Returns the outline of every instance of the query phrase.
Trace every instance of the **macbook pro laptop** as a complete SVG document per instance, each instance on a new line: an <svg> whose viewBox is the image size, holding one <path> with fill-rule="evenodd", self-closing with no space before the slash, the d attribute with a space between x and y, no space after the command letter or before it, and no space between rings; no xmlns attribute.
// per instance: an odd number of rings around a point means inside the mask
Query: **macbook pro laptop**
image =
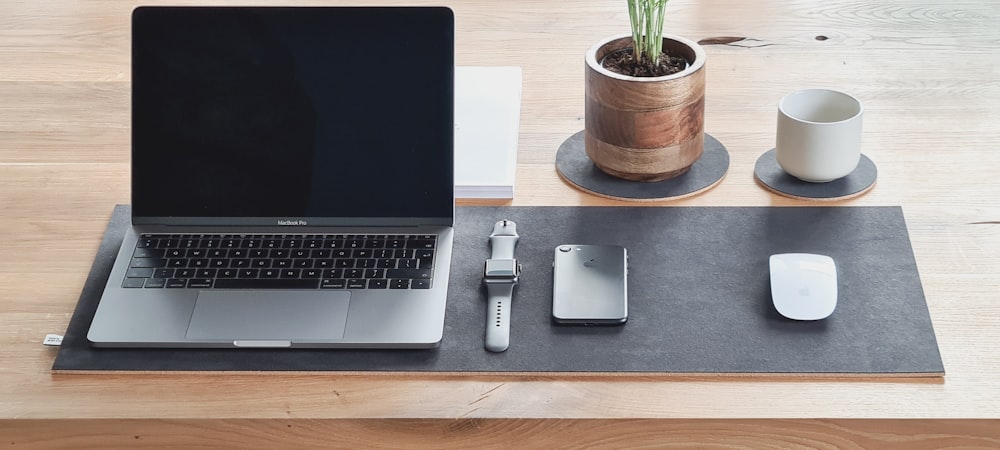
<svg viewBox="0 0 1000 450"><path fill-rule="evenodd" d="M125 236L88 333L92 345L110 347L255 347L424 348L439 346L442 336L453 239L454 199L454 19L451 10L441 7L138 7L132 15L132 225Z"/></svg>

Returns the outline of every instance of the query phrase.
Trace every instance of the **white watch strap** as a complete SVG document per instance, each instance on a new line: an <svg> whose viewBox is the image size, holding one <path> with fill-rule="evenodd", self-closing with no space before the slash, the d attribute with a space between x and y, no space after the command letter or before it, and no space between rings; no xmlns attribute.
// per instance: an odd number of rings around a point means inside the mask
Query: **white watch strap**
<svg viewBox="0 0 1000 450"><path fill-rule="evenodd" d="M516 235L495 235L490 237L492 253L492 259L514 259L514 250L519 237Z"/></svg>
<svg viewBox="0 0 1000 450"><path fill-rule="evenodd" d="M509 347L510 333L510 313L513 292L519 272L519 267L514 257L514 251L519 237L516 230L516 224L509 220L503 220L496 223L493 231L490 235L491 257L486 266L485 280L488 298L486 312L486 327L485 348L492 352L503 352Z"/></svg>
<svg viewBox="0 0 1000 450"><path fill-rule="evenodd" d="M514 285L509 283L487 284L488 297L485 346L488 351L495 352L503 352L508 348L510 332L510 306Z"/></svg>

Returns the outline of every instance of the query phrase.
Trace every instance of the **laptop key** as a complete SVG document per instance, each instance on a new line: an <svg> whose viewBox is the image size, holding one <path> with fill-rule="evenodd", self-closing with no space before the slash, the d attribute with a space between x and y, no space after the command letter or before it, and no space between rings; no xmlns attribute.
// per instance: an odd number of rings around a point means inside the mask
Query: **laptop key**
<svg viewBox="0 0 1000 450"><path fill-rule="evenodd" d="M212 280L204 278L196 278L194 279L189 279L188 281L187 288L191 289L198 288L203 288L207 289L212 287Z"/></svg>
<svg viewBox="0 0 1000 450"><path fill-rule="evenodd" d="M235 269L220 269L217 274L218 279L219 278L235 278L239 272Z"/></svg>
<svg viewBox="0 0 1000 450"><path fill-rule="evenodd" d="M419 263L419 268L432 268L434 256L434 250L428 249L422 249L415 252L415 256Z"/></svg>
<svg viewBox="0 0 1000 450"><path fill-rule="evenodd" d="M322 282L321 287L325 289L346 289L346 279L323 279Z"/></svg>
<svg viewBox="0 0 1000 450"><path fill-rule="evenodd" d="M167 280L163 278L151 278L146 280L144 287L147 288L163 288L165 285Z"/></svg>
<svg viewBox="0 0 1000 450"><path fill-rule="evenodd" d="M142 288L144 284L145 278L125 278L122 285L123 288Z"/></svg>
<svg viewBox="0 0 1000 450"><path fill-rule="evenodd" d="M143 247L138 247L134 250L133 257L140 258L161 258L165 255L164 250L160 249L151 248Z"/></svg>
<svg viewBox="0 0 1000 450"><path fill-rule="evenodd" d="M137 246L139 248L156 248L158 245L158 240L148 236L144 235L138 240Z"/></svg>
<svg viewBox="0 0 1000 450"><path fill-rule="evenodd" d="M416 269L420 267L419 259L400 259L397 263L397 267L401 269Z"/></svg>
<svg viewBox="0 0 1000 450"><path fill-rule="evenodd" d="M410 289L430 289L430 281L425 279L415 279L411 281Z"/></svg>
<svg viewBox="0 0 1000 450"><path fill-rule="evenodd" d="M150 268L129 268L126 273L126 277L133 278L148 278L153 276L154 269Z"/></svg>
<svg viewBox="0 0 1000 450"><path fill-rule="evenodd" d="M384 275L388 278L398 278L421 279L430 279L432 271L429 269L402 269L398 268L396 269L386 269L386 274Z"/></svg>
<svg viewBox="0 0 1000 450"><path fill-rule="evenodd" d="M159 240L158 244L158 248L178 248L178 239L168 238Z"/></svg>
<svg viewBox="0 0 1000 450"><path fill-rule="evenodd" d="M406 242L406 248L415 249L433 249L435 246L435 241L432 239L413 239Z"/></svg>
<svg viewBox="0 0 1000 450"><path fill-rule="evenodd" d="M320 283L318 279L311 279L297 278L299 279L285 278L257 279L236 278L234 279L215 279L214 289L274 289L278 290L287 289L315 289L319 288Z"/></svg>
<svg viewBox="0 0 1000 450"><path fill-rule="evenodd" d="M132 258L129 267L134 268L158 268L163 267L167 265L167 260L160 258Z"/></svg>

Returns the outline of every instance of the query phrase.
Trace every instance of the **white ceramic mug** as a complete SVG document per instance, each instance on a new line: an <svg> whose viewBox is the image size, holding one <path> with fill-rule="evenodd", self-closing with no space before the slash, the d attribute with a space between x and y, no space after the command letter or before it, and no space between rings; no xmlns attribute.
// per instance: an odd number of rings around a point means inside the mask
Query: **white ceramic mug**
<svg viewBox="0 0 1000 450"><path fill-rule="evenodd" d="M776 160L780 167L788 174L807 182L827 182L847 176L857 167L860 160L861 148L863 105L857 98L843 92L827 89L806 89L787 94L779 101L776 140Z"/></svg>

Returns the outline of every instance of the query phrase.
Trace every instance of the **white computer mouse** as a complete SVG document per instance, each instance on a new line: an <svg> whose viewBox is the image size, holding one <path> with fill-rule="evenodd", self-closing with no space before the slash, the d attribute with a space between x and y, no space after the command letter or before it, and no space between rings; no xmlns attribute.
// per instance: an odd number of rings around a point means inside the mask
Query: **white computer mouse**
<svg viewBox="0 0 1000 450"><path fill-rule="evenodd" d="M776 310L785 317L796 320L818 320L827 318L833 313L837 304L838 294L837 270L833 258L824 255L801 253L772 254L769 258L772 299Z"/></svg>

